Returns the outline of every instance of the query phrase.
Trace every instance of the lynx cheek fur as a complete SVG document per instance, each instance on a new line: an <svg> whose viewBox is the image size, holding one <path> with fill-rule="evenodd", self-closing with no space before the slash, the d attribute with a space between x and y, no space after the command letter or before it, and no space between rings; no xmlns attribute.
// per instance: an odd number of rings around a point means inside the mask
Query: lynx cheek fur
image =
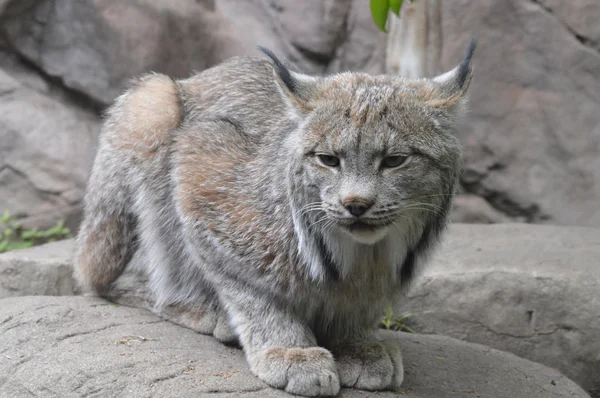
<svg viewBox="0 0 600 398"><path fill-rule="evenodd" d="M258 58L237 58L179 82L154 73L140 79L109 110L86 196L85 216L78 239L76 274L83 287L118 301L113 287L128 264L143 273L154 298L150 309L165 318L226 341L239 340L253 373L272 386L306 396L338 394L341 385L369 390L398 389L404 379L400 348L388 341L377 341L375 334L379 318L423 262L445 227L460 168L460 147L454 133L472 74L471 59L475 47L472 42L463 61L453 70L431 80L347 73L326 77L311 77L289 71L270 51L263 49L273 62ZM139 255L144 261L131 261Z"/></svg>

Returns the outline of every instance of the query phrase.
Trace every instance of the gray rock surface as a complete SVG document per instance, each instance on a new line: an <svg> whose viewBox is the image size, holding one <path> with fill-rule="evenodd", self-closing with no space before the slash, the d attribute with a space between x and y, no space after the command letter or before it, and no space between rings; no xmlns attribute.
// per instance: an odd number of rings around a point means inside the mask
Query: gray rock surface
<svg viewBox="0 0 600 398"><path fill-rule="evenodd" d="M64 240L32 248L4 253L0 255L0 298L16 296L42 295L49 296L76 295L77 289L72 277L72 263L74 248L74 240Z"/></svg>
<svg viewBox="0 0 600 398"><path fill-rule="evenodd" d="M268 387L251 374L240 350L222 345L215 340L161 320L142 310L125 307L116 307L100 299L84 297L21 297L0 300L0 387L0 396L19 398L32 396L57 397L98 397L117 396L140 397L237 396L260 397L283 397L289 395ZM557 371L497 350L440 336L425 336L386 332L384 338L397 340L403 347L406 374L403 395L418 398L461 397L527 398L589 397L582 389ZM354 390L343 390L341 396L350 398L371 396L392 397L397 395L387 392L377 394Z"/></svg>
<svg viewBox="0 0 600 398"><path fill-rule="evenodd" d="M452 225L444 244L428 267L411 288L407 298L397 305L394 312L414 314L408 324L420 333L441 334L507 351L560 370L595 396L600 398L600 229L569 227L536 226L521 224L498 224L486 226Z"/></svg>
<svg viewBox="0 0 600 398"><path fill-rule="evenodd" d="M460 194L455 197L451 213L451 221L457 223L466 223L471 224L475 223L486 224L514 222L511 218L494 208L483 198L479 196L470 194Z"/></svg>
<svg viewBox="0 0 600 398"><path fill-rule="evenodd" d="M396 313L413 312L410 325L421 333L435 333L491 346L558 369L597 396L600 371L600 303L597 298L600 287L600 231L592 228L538 226L518 224L487 225L451 225L443 246L409 293L407 298L396 306ZM72 241L64 241L35 248L0 254L0 297L35 295L69 295L77 293L71 278ZM148 300L143 289L133 289L134 274L122 278L117 286L132 294L131 303Z"/></svg>
<svg viewBox="0 0 600 398"><path fill-rule="evenodd" d="M597 22L597 17L600 12L600 4L594 0L579 0L575 8L571 3L558 0L537 0L537 2L545 8L549 13L554 14L557 19L572 33L578 36L578 40L591 47L600 50L600 26Z"/></svg>
<svg viewBox="0 0 600 398"><path fill-rule="evenodd" d="M475 60L477 70L472 87L471 112L459 136L465 147L465 171L462 181L468 193L485 198L485 202L470 200L456 208L455 220L467 221L502 222L504 217L532 222L600 226L600 212L595 200L600 194L600 80L597 72L600 68L600 2L593 0L568 1L552 0L521 0L507 1L483 0L478 2L460 1L442 3L443 44L441 70L454 66L472 36L480 41ZM381 73L384 69L386 36L375 27L365 0L270 0L139 0L126 2L119 0L0 0L0 47L16 54L34 67L40 82L29 76L26 83L68 88L99 106L107 106L126 86L131 77L153 70L181 78L235 55L257 54L256 44L265 45L304 72L317 74L353 70ZM1 179L17 190L10 201L1 196L4 206L13 206L26 217L39 208L41 219L30 218L32 223L62 218L71 205L55 198L55 179L48 180L52 194L39 199L47 191L40 191L39 181L30 183L15 175L15 171L0 165ZM68 169L85 176L86 165L69 164ZM32 154L17 151L15 155L30 163ZM19 124L15 131L19 134L30 126ZM29 114L32 110L21 105L19 114ZM58 124L65 123L64 117L57 115Z"/></svg>
<svg viewBox="0 0 600 398"><path fill-rule="evenodd" d="M132 77L152 71L165 73L175 78L188 76L236 55L259 55L257 44L268 47L299 69L315 74L352 69L377 73L383 70L385 36L372 23L367 3L362 0L309 1L283 0L274 1L250 0L144 0L128 1L116 0L90 1L68 0L0 0L0 65L22 84L18 89L2 74L0 84L0 112L0 212L7 208L29 226L47 227L62 219L75 230L81 217L79 203L96 143L96 121L88 121L90 104L96 115L124 90ZM75 100L65 104L59 93L64 89L74 94ZM19 61L6 65L6 53L18 55Z"/></svg>
<svg viewBox="0 0 600 398"><path fill-rule="evenodd" d="M483 0L479 1L442 1L444 35L442 61L445 69L452 66L470 38L477 38L479 45L474 60L476 70L471 89L470 113L460 134L465 150L465 170L462 180L468 192L485 198L494 207L511 216L519 216L533 222L589 226L600 226L600 155L600 29L597 22L600 18L600 2L593 0L572 1L550 0L520 0L510 1Z"/></svg>
<svg viewBox="0 0 600 398"><path fill-rule="evenodd" d="M125 88L130 78L152 70L176 77L187 77L193 70L202 70L235 55L259 54L256 48L258 44L268 47L309 72L317 72L326 69L370 69L382 70L384 37L371 22L367 4L362 1L311 1L280 0L273 2L240 0L196 1L139 0L134 2L124 2L120 0L95 1L61 0L13 0L6 8L3 22L7 42L20 54L35 64L47 74L61 80L66 86L83 93L101 103L108 104ZM334 68L329 65L335 59Z"/></svg>
<svg viewBox="0 0 600 398"><path fill-rule="evenodd" d="M11 214L19 218L24 226L50 227L60 219L64 219L69 227L78 226L82 198L89 170L95 151L97 137L99 130L99 118L92 113L78 108L72 101L50 92L45 93L31 86L35 84L31 78L26 85L0 68L0 211L10 210Z"/></svg>

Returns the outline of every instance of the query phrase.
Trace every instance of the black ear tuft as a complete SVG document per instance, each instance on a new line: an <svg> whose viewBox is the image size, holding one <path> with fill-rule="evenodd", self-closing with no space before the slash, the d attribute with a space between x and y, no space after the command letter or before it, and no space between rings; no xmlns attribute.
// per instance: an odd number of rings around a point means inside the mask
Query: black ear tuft
<svg viewBox="0 0 600 398"><path fill-rule="evenodd" d="M476 46L476 42L473 38L469 44L465 57L458 67L457 75L455 80L457 85L462 88L469 76L472 70L471 65L471 60L473 56Z"/></svg>
<svg viewBox="0 0 600 398"><path fill-rule="evenodd" d="M268 56L273 62L275 71L281 80L283 82L290 92L296 94L297 92L297 88L296 83L292 77L290 72L288 68L278 59L272 51L262 46L258 46L258 49Z"/></svg>

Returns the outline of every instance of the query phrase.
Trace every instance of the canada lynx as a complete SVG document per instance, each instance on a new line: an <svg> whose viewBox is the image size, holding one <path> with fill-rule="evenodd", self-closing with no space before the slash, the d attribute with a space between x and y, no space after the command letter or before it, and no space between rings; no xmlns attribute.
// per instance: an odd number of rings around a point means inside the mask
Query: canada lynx
<svg viewBox="0 0 600 398"><path fill-rule="evenodd" d="M85 199L85 217L78 240L76 275L83 286L105 296L137 251L144 253L143 269L154 297L153 312L224 341L238 340L254 373L269 385L306 396L338 394L341 385L369 390L398 389L404 379L400 348L388 341L378 341L375 334L381 314L413 276L444 230L459 173L461 155L455 129L472 75L471 59L475 46L472 42L463 61L453 70L430 80L348 73L314 78L288 70L270 51L262 49L271 59L235 58L188 79L177 81L156 73L137 80L108 113Z"/></svg>

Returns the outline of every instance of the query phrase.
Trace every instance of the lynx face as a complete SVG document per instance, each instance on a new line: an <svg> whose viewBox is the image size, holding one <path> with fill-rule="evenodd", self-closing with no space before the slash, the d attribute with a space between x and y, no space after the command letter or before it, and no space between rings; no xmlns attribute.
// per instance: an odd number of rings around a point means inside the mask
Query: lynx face
<svg viewBox="0 0 600 398"><path fill-rule="evenodd" d="M348 85L335 88L327 93L328 99L323 100L309 116L302 132L303 162L305 166L305 184L311 188L311 202L319 203L324 224L342 231L361 243L372 244L382 239L394 228L400 228L416 213L435 213L440 211L440 197L452 195L460 157L457 139L442 128L440 120L416 95L385 86L371 78L363 81L350 81Z"/></svg>
<svg viewBox="0 0 600 398"><path fill-rule="evenodd" d="M269 50L264 51L273 59L274 75L282 99L287 103L290 117L297 122L297 129L285 138L288 185L294 230L298 240L298 252L316 280L323 280L327 272L332 279L343 279L353 267L366 263L382 262L390 265L401 281L410 281L418 256L424 258L439 237L446 223L461 166L460 146L456 137L456 122L463 112L465 97L473 72L470 62L475 46L472 42L463 61L451 71L431 79L411 79L395 76L373 76L357 73L346 73L325 77L312 77L289 71Z"/></svg>

